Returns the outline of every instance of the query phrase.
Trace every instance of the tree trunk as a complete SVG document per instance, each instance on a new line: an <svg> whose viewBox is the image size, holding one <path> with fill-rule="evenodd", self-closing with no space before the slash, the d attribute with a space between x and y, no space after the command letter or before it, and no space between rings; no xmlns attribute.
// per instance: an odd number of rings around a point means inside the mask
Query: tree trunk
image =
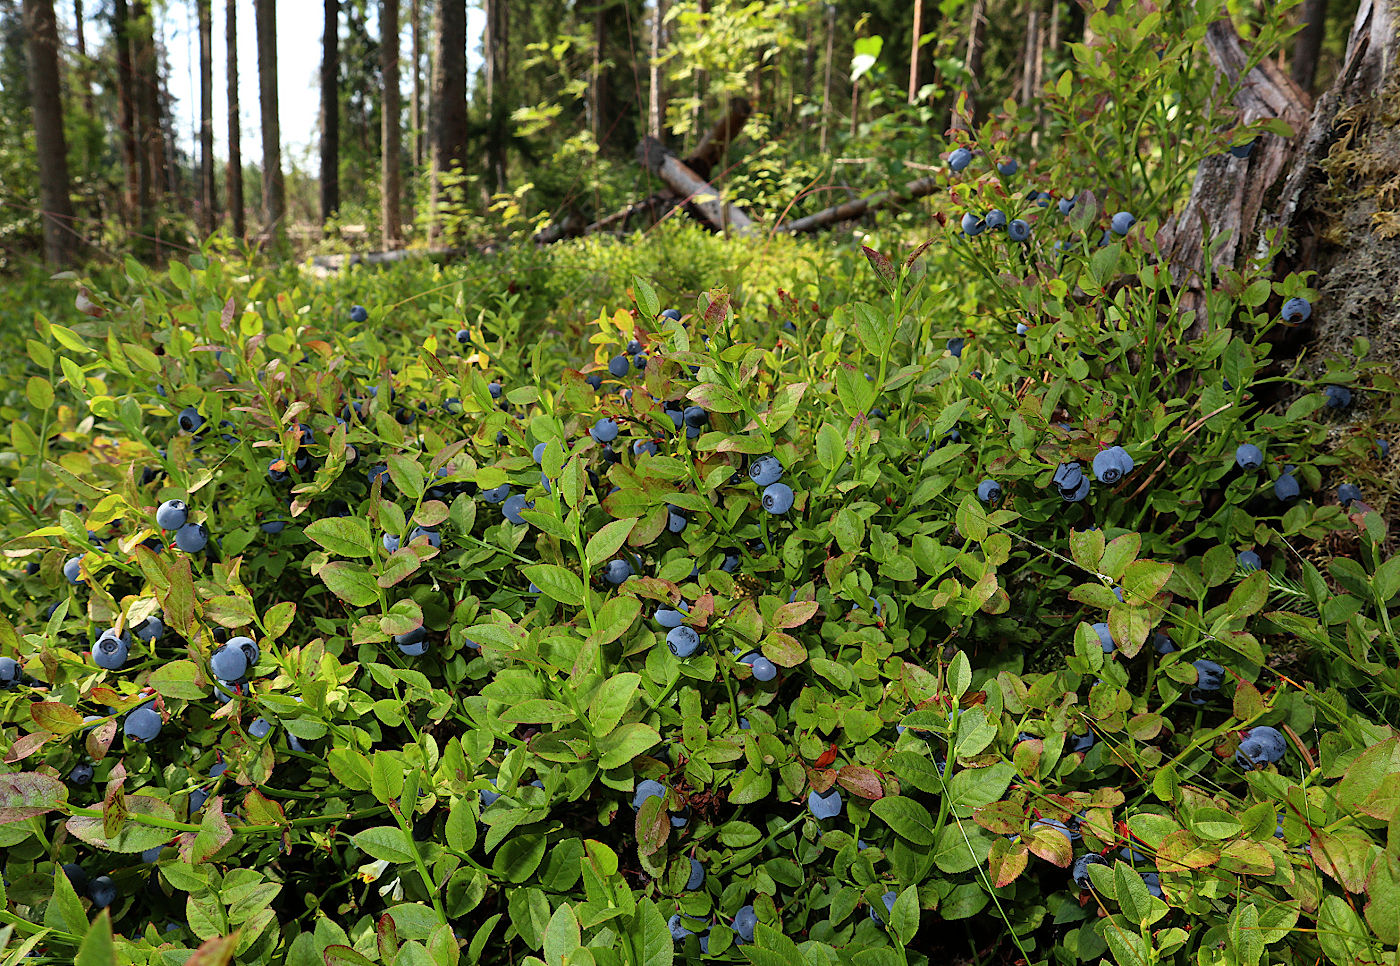
<svg viewBox="0 0 1400 966"><path fill-rule="evenodd" d="M124 175L123 215L128 228L141 220L145 211L139 207L139 187L140 181L134 100L130 21L127 0L114 0L112 12L112 32L116 55L118 126Z"/></svg>
<svg viewBox="0 0 1400 966"><path fill-rule="evenodd" d="M420 112L422 104L422 74L421 69L422 51L420 34L421 8L421 0L411 0L410 14L411 18L411 45L412 57L411 80L410 128L412 143L412 161L415 168L423 163L423 146L422 123Z"/></svg>
<svg viewBox="0 0 1400 966"><path fill-rule="evenodd" d="M439 0L435 63L432 190L434 211L433 238L441 231L436 211L443 200L442 175L465 161L467 134L466 73L466 0ZM491 74L492 59L488 48L487 67L489 95L493 80ZM489 0L493 7L498 0Z"/></svg>
<svg viewBox="0 0 1400 966"><path fill-rule="evenodd" d="M280 157L280 127L278 111L276 27L276 0L255 0L255 14L258 62L262 145L263 241L280 248L285 235L285 217L286 213L285 186Z"/></svg>
<svg viewBox="0 0 1400 966"><path fill-rule="evenodd" d="M213 122L212 31L212 0L198 0L197 4L200 56L200 186L201 224L205 235L211 234L217 225L218 215L217 187L215 174Z"/></svg>
<svg viewBox="0 0 1400 966"><path fill-rule="evenodd" d="M903 189L880 191L862 198L854 199L780 226L777 230L793 234L813 231L858 218L872 211L894 207L908 201L931 194L938 189L938 177L930 176L906 184Z"/></svg>
<svg viewBox="0 0 1400 966"><path fill-rule="evenodd" d="M1309 93L1313 92L1319 58L1325 37L1328 0L1305 0L1302 9L1302 28L1295 38L1291 68L1291 78L1300 88Z"/></svg>
<svg viewBox="0 0 1400 966"><path fill-rule="evenodd" d="M320 80L321 105L320 110L320 214L323 231L340 206L339 187L339 0L323 0L324 21L323 46Z"/></svg>
<svg viewBox="0 0 1400 966"><path fill-rule="evenodd" d="M245 237L245 206L241 151L241 122L238 85L236 26L236 12L237 0L226 0L226 88L228 123L228 161L226 175L226 206L230 216L231 228L234 238L241 240Z"/></svg>
<svg viewBox="0 0 1400 966"><path fill-rule="evenodd" d="M71 198L58 63L58 33L52 0L24 0L23 15L28 51L28 72L38 168L45 260L53 267L67 267L75 252L74 211Z"/></svg>
<svg viewBox="0 0 1400 966"><path fill-rule="evenodd" d="M488 0L487 35L487 99L488 119L487 152L491 178L496 192L504 192L507 186L506 167L506 144L508 133L507 86L510 75L509 48L509 5L507 0Z"/></svg>
<svg viewBox="0 0 1400 966"><path fill-rule="evenodd" d="M914 0L908 91L908 101L911 105L915 103L919 86L919 74L921 45L923 9L923 0Z"/></svg>
<svg viewBox="0 0 1400 966"><path fill-rule="evenodd" d="M136 125L138 189L138 219L144 242L155 245L156 241L155 204L162 180L159 162L161 135L158 122L156 62L148 0L132 0L128 30L131 41L133 96Z"/></svg>
<svg viewBox="0 0 1400 966"><path fill-rule="evenodd" d="M1040 80L1037 69L1041 37L1039 0L1028 0L1027 21L1025 44L1023 51L1021 105L1028 106L1036 102L1040 87Z"/></svg>
<svg viewBox="0 0 1400 966"><path fill-rule="evenodd" d="M399 0L381 0L380 23L383 85L384 89L382 108L381 217L384 249L394 249L402 244L400 205L401 181L400 169L402 148L399 64Z"/></svg>
<svg viewBox="0 0 1400 966"><path fill-rule="evenodd" d="M731 227L741 236L753 232L753 223L742 211L724 202L717 189L700 177L683 162L652 138L645 138L637 147L637 160L663 180L677 196L688 201L701 219L717 230L726 231Z"/></svg>
<svg viewBox="0 0 1400 966"><path fill-rule="evenodd" d="M594 11L593 38L593 57L590 80L589 106L590 120L590 131L596 144L601 147L608 134L604 114L604 105L607 94L607 79L604 69L604 45L606 38L606 4L599 0Z"/></svg>
<svg viewBox="0 0 1400 966"><path fill-rule="evenodd" d="M694 77L695 82L694 99L691 115L690 132L691 136L697 136L699 132L700 119L704 112L704 105L708 88L708 79L707 72L703 70L695 70ZM698 30L702 35L708 32L710 8L710 0L697 0Z"/></svg>
<svg viewBox="0 0 1400 966"><path fill-rule="evenodd" d="M91 80L92 66L88 59L84 5L84 0L74 0L75 36L76 49L79 59L80 88L87 117L96 117L97 113Z"/></svg>
<svg viewBox="0 0 1400 966"><path fill-rule="evenodd" d="M978 108L986 30L986 0L973 0L969 16L968 39L964 62L965 69L969 76L965 106L966 116L955 107L949 127L958 130L974 130L977 125Z"/></svg>
<svg viewBox="0 0 1400 966"><path fill-rule="evenodd" d="M655 6L652 25L649 70L648 135L661 141L665 112L665 106L662 88L661 56L662 44L662 25L665 14L665 0L655 0Z"/></svg>
<svg viewBox="0 0 1400 966"><path fill-rule="evenodd" d="M833 3L826 6L826 57L819 143L819 150L823 153L827 152L832 92L836 9Z"/></svg>

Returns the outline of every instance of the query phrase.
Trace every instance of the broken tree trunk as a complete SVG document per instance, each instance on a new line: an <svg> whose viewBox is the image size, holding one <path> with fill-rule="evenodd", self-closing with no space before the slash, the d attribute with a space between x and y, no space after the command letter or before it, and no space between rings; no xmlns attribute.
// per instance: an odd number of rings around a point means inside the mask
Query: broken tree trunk
<svg viewBox="0 0 1400 966"><path fill-rule="evenodd" d="M731 100L727 114L707 131L694 150L684 160L684 164L695 172L701 179L708 180L727 152L729 146L738 136L753 113L752 105L745 99L737 97Z"/></svg>
<svg viewBox="0 0 1400 966"><path fill-rule="evenodd" d="M724 202L717 189L700 177L687 165L654 139L646 137L637 147L637 158L641 164L662 179L675 195L689 203L701 219L719 231L731 226L740 234L748 234L753 228L753 222L742 211Z"/></svg>
<svg viewBox="0 0 1400 966"><path fill-rule="evenodd" d="M814 231L845 221L856 219L871 211L894 207L909 201L932 194L937 188L937 178L927 177L906 184L902 189L891 189L874 193L865 197L851 200L781 226L777 230L792 234Z"/></svg>

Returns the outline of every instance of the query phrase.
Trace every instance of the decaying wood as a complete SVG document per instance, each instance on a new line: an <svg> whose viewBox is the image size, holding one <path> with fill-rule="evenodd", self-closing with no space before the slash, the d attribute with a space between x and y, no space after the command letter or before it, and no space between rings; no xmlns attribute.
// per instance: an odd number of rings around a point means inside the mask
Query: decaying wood
<svg viewBox="0 0 1400 966"><path fill-rule="evenodd" d="M854 199L780 226L776 230L792 234L813 231L860 217L868 212L897 206L912 200L932 194L937 188L938 184L936 177L925 177L907 184L901 189L893 189L877 192L862 198Z"/></svg>
<svg viewBox="0 0 1400 966"><path fill-rule="evenodd" d="M699 217L713 228L723 231L727 226L744 235L753 229L753 221L739 209L723 201L717 189L654 139L646 138L638 145L637 154L638 161L664 181L673 193L690 204Z"/></svg>
<svg viewBox="0 0 1400 966"><path fill-rule="evenodd" d="M1293 155L1292 141L1273 134L1261 134L1248 158L1238 158L1227 152L1202 160L1187 205L1180 215L1161 227L1157 240L1172 269L1174 280L1186 289L1182 305L1197 312L1197 324L1204 323L1203 251L1224 233L1230 235L1213 250L1213 269L1236 266L1242 252L1250 250L1254 226L1264 205L1266 193L1286 169ZM1224 18L1209 26L1206 36L1207 49L1225 86L1238 88L1235 99L1242 125L1270 119L1284 120L1297 132L1306 121L1310 98L1273 61L1265 60L1250 68L1249 57L1232 23Z"/></svg>
<svg viewBox="0 0 1400 966"><path fill-rule="evenodd" d="M729 146L739 135L754 111L751 104L745 98L736 97L731 100L726 114L707 131L695 148L684 160L684 164L691 169L702 179L709 180L715 168L719 165Z"/></svg>

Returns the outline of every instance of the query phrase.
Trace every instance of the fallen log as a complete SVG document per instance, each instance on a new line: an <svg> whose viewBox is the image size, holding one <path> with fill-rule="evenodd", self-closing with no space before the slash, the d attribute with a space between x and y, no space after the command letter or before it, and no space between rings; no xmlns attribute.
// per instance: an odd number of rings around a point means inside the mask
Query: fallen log
<svg viewBox="0 0 1400 966"><path fill-rule="evenodd" d="M892 189L881 191L831 207L780 226L775 230L791 234L813 231L858 218L869 212L894 207L933 193L937 189L938 183L936 177L925 177L909 183L901 189Z"/></svg>
<svg viewBox="0 0 1400 966"><path fill-rule="evenodd" d="M471 250L464 248L433 248L429 249L399 249L380 252L358 253L313 256L310 261L315 269L327 271L338 271L354 265L383 265L410 259L427 258L445 261L464 256Z"/></svg>
<svg viewBox="0 0 1400 966"><path fill-rule="evenodd" d="M654 138L647 137L637 146L637 160L664 181L674 194L692 206L701 219L719 231L731 227L739 234L749 234L754 228L752 220L739 209L724 202L717 189L701 177Z"/></svg>
<svg viewBox="0 0 1400 966"><path fill-rule="evenodd" d="M707 180L721 161L730 144L736 139L752 114L752 106L747 100L737 97L731 100L726 115L717 122L705 133L696 147L684 160L684 164L695 172L700 178Z"/></svg>

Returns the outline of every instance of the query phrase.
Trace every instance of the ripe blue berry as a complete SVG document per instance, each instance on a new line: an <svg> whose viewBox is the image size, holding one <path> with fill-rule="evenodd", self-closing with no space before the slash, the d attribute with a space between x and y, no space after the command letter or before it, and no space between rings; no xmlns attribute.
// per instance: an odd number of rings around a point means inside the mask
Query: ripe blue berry
<svg viewBox="0 0 1400 966"><path fill-rule="evenodd" d="M688 406L683 411L683 420L688 429L699 429L705 426L709 420L709 415L707 411L699 406Z"/></svg>
<svg viewBox="0 0 1400 966"><path fill-rule="evenodd" d="M1309 301L1300 297L1293 297L1285 301L1282 307L1280 317L1283 322L1289 324L1300 324L1307 321L1311 315L1312 308Z"/></svg>
<svg viewBox="0 0 1400 966"><path fill-rule="evenodd" d="M732 927L736 935L746 942L752 942L754 934L754 929L757 923L757 915L752 905L745 905L736 912Z"/></svg>
<svg viewBox="0 0 1400 966"><path fill-rule="evenodd" d="M390 533L386 533L382 535L381 543L385 551L391 554L398 551L401 545L401 541L398 535Z"/></svg>
<svg viewBox="0 0 1400 966"><path fill-rule="evenodd" d="M897 894L893 891L887 891L880 897L885 910L885 914L890 914L897 899ZM874 905L869 910L869 918L878 925L884 925L886 921Z"/></svg>
<svg viewBox="0 0 1400 966"><path fill-rule="evenodd" d="M227 681L239 681L246 675L248 668L247 656L241 647L225 644L212 654L210 661L210 667L217 678Z"/></svg>
<svg viewBox="0 0 1400 966"><path fill-rule="evenodd" d="M620 378L627 375L630 370L630 363L627 355L618 355L610 360L608 364L608 369L611 375L617 378Z"/></svg>
<svg viewBox="0 0 1400 966"><path fill-rule="evenodd" d="M162 722L160 714L150 707L144 706L136 709L127 716L123 723L123 730L125 735L133 740L141 742L148 742L154 740L160 733L162 726Z"/></svg>
<svg viewBox="0 0 1400 966"><path fill-rule="evenodd" d="M988 478L979 483L976 490L977 499L986 505L993 506L998 505L1003 496L1002 488L995 480Z"/></svg>
<svg viewBox="0 0 1400 966"><path fill-rule="evenodd" d="M207 529L201 524L195 523L188 523L175 532L174 543L176 548L186 553L198 553L204 550L208 543L209 537Z"/></svg>
<svg viewBox="0 0 1400 966"><path fill-rule="evenodd" d="M1262 567L1262 560L1258 554L1252 550L1246 550L1240 552L1237 556L1237 563L1240 569L1246 572L1259 571Z"/></svg>
<svg viewBox="0 0 1400 966"><path fill-rule="evenodd" d="M660 314L662 318L666 318L675 321L681 321L682 315L676 308L669 308L662 311Z"/></svg>
<svg viewBox="0 0 1400 966"><path fill-rule="evenodd" d="M91 782L94 776L94 770L92 764L87 762L79 762L70 772L68 776L68 781L76 785L85 786Z"/></svg>
<svg viewBox="0 0 1400 966"><path fill-rule="evenodd" d="M242 651L250 671L260 660L260 649L254 639L244 636L234 636L227 641L225 647L236 648Z"/></svg>
<svg viewBox="0 0 1400 966"><path fill-rule="evenodd" d="M784 472L784 468L777 458L771 455L764 455L753 462L749 468L749 475L753 482L762 487L766 487L781 480Z"/></svg>
<svg viewBox="0 0 1400 966"><path fill-rule="evenodd" d="M1134 468L1134 461L1122 446L1114 446L1099 452L1094 458L1092 466L1095 475L1102 483L1113 484L1118 482Z"/></svg>
<svg viewBox="0 0 1400 966"><path fill-rule="evenodd" d="M643 803L649 798L664 798L667 790L662 783L653 779L645 779L637 784L632 802L633 811L639 810Z"/></svg>
<svg viewBox="0 0 1400 966"><path fill-rule="evenodd" d="M1113 215L1111 222L1111 230L1116 234L1121 236L1126 235L1135 223L1136 219L1134 215L1126 211L1121 211Z"/></svg>
<svg viewBox="0 0 1400 966"><path fill-rule="evenodd" d="M605 567L604 576L607 581L615 586L623 583L633 574L633 570L629 562L623 559L614 559Z"/></svg>
<svg viewBox="0 0 1400 966"><path fill-rule="evenodd" d="M771 661L764 657L760 656L749 662L752 668L754 678L759 681L765 683L773 680L777 675L777 668Z"/></svg>
<svg viewBox="0 0 1400 966"><path fill-rule="evenodd" d="M537 442L532 450L532 456L534 461L538 464L542 464L542 459L547 446L547 442Z"/></svg>
<svg viewBox="0 0 1400 966"><path fill-rule="evenodd" d="M1301 490L1296 478L1291 473L1285 473L1276 480L1274 487L1274 492L1277 499L1285 503L1291 503L1299 498Z"/></svg>
<svg viewBox="0 0 1400 966"><path fill-rule="evenodd" d="M997 164L997 170L1000 175L1004 177L1009 177L1015 174L1019 168L1019 163L1015 158L1003 160Z"/></svg>
<svg viewBox="0 0 1400 966"><path fill-rule="evenodd" d="M170 500L163 503L157 508L155 517L158 526L165 530L178 530L186 524L188 515L187 507L184 502L177 500Z"/></svg>
<svg viewBox="0 0 1400 966"><path fill-rule="evenodd" d="M764 489L762 496L762 507L771 514L780 515L786 513L793 506L795 497L791 488L785 483L780 482L771 484Z"/></svg>
<svg viewBox="0 0 1400 966"><path fill-rule="evenodd" d="M961 224L961 228L964 234L969 237L974 237L981 234L987 227L985 221L974 213L970 211L962 215Z"/></svg>
<svg viewBox="0 0 1400 966"><path fill-rule="evenodd" d="M692 856L689 860L690 864L690 873L685 886L685 891L694 891L698 889L703 885L705 878L705 871L704 867L697 859Z"/></svg>
<svg viewBox="0 0 1400 966"><path fill-rule="evenodd" d="M956 173L964 170L969 165L973 158L972 152L967 147L959 147L949 154L948 163L951 170Z"/></svg>
<svg viewBox="0 0 1400 966"><path fill-rule="evenodd" d="M522 510L533 509L535 502L528 500L522 495L516 493L506 500L503 505L502 510L504 517L514 525L524 525L528 522L520 514Z"/></svg>
<svg viewBox="0 0 1400 966"><path fill-rule="evenodd" d="M1029 223L1022 219L1015 219L1007 224L1007 236L1010 241L1018 243L1023 243L1028 241L1031 234Z"/></svg>
<svg viewBox="0 0 1400 966"><path fill-rule="evenodd" d="M94 643L91 652L94 662L103 669L114 671L119 670L125 663L129 654L129 639L124 635L119 637L112 629L103 632Z"/></svg>
<svg viewBox="0 0 1400 966"><path fill-rule="evenodd" d="M814 788L809 794L807 803L809 810L814 817L820 820L834 818L842 812L843 802L838 788L834 786L824 793L817 792Z"/></svg>
<svg viewBox="0 0 1400 966"><path fill-rule="evenodd" d="M248 728L248 733L254 738L260 740L264 738L270 733L273 725L261 716L252 721Z"/></svg>
<svg viewBox="0 0 1400 966"><path fill-rule="evenodd" d="M394 637L395 644L404 655L413 657L422 656L428 648L428 630L421 625L405 633Z"/></svg>
<svg viewBox="0 0 1400 966"><path fill-rule="evenodd" d="M1192 662L1198 674L1197 690L1204 691L1218 691L1224 682L1225 669L1220 665L1212 661L1202 659Z"/></svg>
<svg viewBox="0 0 1400 966"><path fill-rule="evenodd" d="M1348 388L1338 385L1327 385L1324 390L1327 407L1331 409L1343 409L1349 407L1352 401L1352 394Z"/></svg>
<svg viewBox="0 0 1400 966"><path fill-rule="evenodd" d="M1235 454L1235 462L1240 469L1251 472L1256 471L1262 467L1264 458L1261 449L1254 444L1246 443L1238 447Z"/></svg>
<svg viewBox="0 0 1400 966"><path fill-rule="evenodd" d="M1245 734L1234 756L1236 764L1246 770L1251 770L1279 762L1286 752L1286 742L1282 733L1276 729L1268 726L1257 726Z"/></svg>
<svg viewBox="0 0 1400 966"><path fill-rule="evenodd" d="M678 605L678 609L658 608L655 614L656 621L664 628L670 629L680 626L684 620L684 614L688 612L688 604L685 600L681 600Z"/></svg>
<svg viewBox="0 0 1400 966"><path fill-rule="evenodd" d="M484 500L491 504L499 504L505 501L510 494L510 488L509 484L500 484L502 485L487 490L481 491L481 495Z"/></svg>
<svg viewBox="0 0 1400 966"><path fill-rule="evenodd" d="M617 423L612 419L605 417L598 420L590 431L590 435L599 443L608 443L617 438L619 430Z"/></svg>
<svg viewBox="0 0 1400 966"><path fill-rule="evenodd" d="M667 635L667 646L676 657L683 658L691 656L700 647L700 638L698 632L689 626L681 625L670 630Z"/></svg>
<svg viewBox="0 0 1400 966"><path fill-rule="evenodd" d="M1107 624L1100 622L1092 625L1093 630L1100 641L1104 653L1111 653L1115 648L1115 642L1114 642Z"/></svg>
<svg viewBox="0 0 1400 966"><path fill-rule="evenodd" d="M117 898L117 889L113 880L108 876L99 876L91 881L88 890L88 895L95 909L103 909L109 907Z"/></svg>
<svg viewBox="0 0 1400 966"><path fill-rule="evenodd" d="M1005 228L1008 222L1006 214L1001 209L992 209L987 214L984 220L986 228L993 230L999 230Z"/></svg>
<svg viewBox="0 0 1400 966"><path fill-rule="evenodd" d="M1338 502L1345 507L1350 506L1351 502L1362 500L1362 493L1358 486L1349 483L1340 485L1337 492Z"/></svg>
<svg viewBox="0 0 1400 966"><path fill-rule="evenodd" d="M361 305L352 305L350 312L350 318L353 323L365 323L368 319L368 313L366 308Z"/></svg>
<svg viewBox="0 0 1400 966"><path fill-rule="evenodd" d="M196 433L205 422L203 417L195 407L187 407L179 413L178 420L179 429L187 433Z"/></svg>
<svg viewBox="0 0 1400 966"><path fill-rule="evenodd" d="M1076 859L1071 868L1071 878L1074 884L1082 890L1092 888L1092 883L1088 874L1088 866L1096 864L1107 864L1103 857L1095 853L1089 853Z"/></svg>

